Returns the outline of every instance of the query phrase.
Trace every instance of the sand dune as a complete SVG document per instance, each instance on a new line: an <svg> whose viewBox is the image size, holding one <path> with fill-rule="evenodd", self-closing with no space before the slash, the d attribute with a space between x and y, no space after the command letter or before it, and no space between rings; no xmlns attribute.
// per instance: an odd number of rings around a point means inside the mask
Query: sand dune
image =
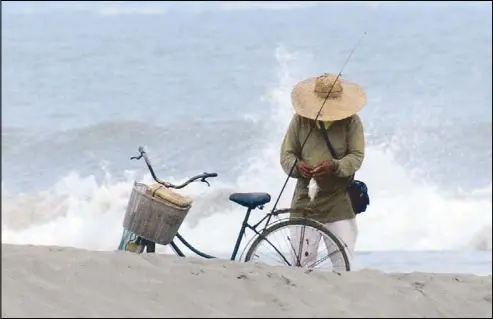
<svg viewBox="0 0 493 319"><path fill-rule="evenodd" d="M468 275L446 275L421 273L403 274L389 274L367 270L341 274L313 272L306 274L299 269L230 262L215 260L211 261L162 255L139 255L123 252L93 252L69 248L7 245L2 244L2 317L217 317L430 317L492 317L492 276L483 277Z"/></svg>

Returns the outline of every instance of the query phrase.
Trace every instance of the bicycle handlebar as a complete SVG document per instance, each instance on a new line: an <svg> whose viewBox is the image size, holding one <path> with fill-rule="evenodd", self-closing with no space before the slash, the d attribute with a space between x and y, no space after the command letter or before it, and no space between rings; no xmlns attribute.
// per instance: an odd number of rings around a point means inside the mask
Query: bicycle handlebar
<svg viewBox="0 0 493 319"><path fill-rule="evenodd" d="M180 189L197 180L200 179L200 181L206 183L209 187L210 185L206 178L212 177L216 177L219 175L216 173L205 173L197 175L191 178L182 184L180 185L175 185L168 182L163 181L157 178L151 164L143 147L139 146L138 150L140 154L139 156L134 156L129 159L134 160L139 160L143 157L154 180L159 183L169 188Z"/></svg>

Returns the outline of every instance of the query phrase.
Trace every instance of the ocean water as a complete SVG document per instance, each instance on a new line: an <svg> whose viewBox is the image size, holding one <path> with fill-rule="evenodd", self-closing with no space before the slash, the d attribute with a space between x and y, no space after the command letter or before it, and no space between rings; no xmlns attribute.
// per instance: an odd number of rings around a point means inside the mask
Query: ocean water
<svg viewBox="0 0 493 319"><path fill-rule="evenodd" d="M192 184L182 192L194 198L194 204L180 232L202 251L226 254L232 249L245 210L227 200L230 193L252 191L270 192L274 200L265 209L271 209L286 177L279 165L279 146L291 117L290 90L297 81L326 72L338 73L357 41L367 32L341 76L358 83L367 91L368 103L361 113L367 142L366 157L357 177L368 183L371 199L369 210L358 217L359 235L356 247L361 265L387 269L426 269L491 273L492 223L492 25L491 3L319 3L262 3L96 2L36 2L2 3L2 243L56 245L98 250L115 250L121 237L123 216L134 180L151 181L143 161L129 161L140 145L145 147L160 177L176 183L203 171L219 173L209 189L205 184ZM295 182L291 180L277 207L288 207ZM254 211L252 219L260 219L265 211ZM158 247L158 252L169 253L166 247Z"/></svg>

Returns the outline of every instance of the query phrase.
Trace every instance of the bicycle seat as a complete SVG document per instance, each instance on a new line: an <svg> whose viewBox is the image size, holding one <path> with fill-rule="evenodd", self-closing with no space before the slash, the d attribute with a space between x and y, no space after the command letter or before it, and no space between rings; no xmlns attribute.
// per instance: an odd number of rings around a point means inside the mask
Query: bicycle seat
<svg viewBox="0 0 493 319"><path fill-rule="evenodd" d="M242 206L246 207L250 209L254 209L260 206L270 202L271 198L271 196L267 193L234 193L230 195L229 199L234 202Z"/></svg>

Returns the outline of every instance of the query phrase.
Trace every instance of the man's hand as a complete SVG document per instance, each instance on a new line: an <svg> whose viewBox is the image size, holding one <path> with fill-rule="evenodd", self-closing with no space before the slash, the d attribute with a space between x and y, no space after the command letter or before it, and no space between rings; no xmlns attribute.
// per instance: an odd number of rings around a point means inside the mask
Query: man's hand
<svg viewBox="0 0 493 319"><path fill-rule="evenodd" d="M301 161L297 164L297 168L301 175L306 178L310 178L312 177L311 170L312 172L312 167L311 167L307 164L306 163Z"/></svg>
<svg viewBox="0 0 493 319"><path fill-rule="evenodd" d="M334 166L332 161L330 160L326 160L322 162L311 171L311 175L314 177L321 177L325 175L327 175L333 172L334 170Z"/></svg>

